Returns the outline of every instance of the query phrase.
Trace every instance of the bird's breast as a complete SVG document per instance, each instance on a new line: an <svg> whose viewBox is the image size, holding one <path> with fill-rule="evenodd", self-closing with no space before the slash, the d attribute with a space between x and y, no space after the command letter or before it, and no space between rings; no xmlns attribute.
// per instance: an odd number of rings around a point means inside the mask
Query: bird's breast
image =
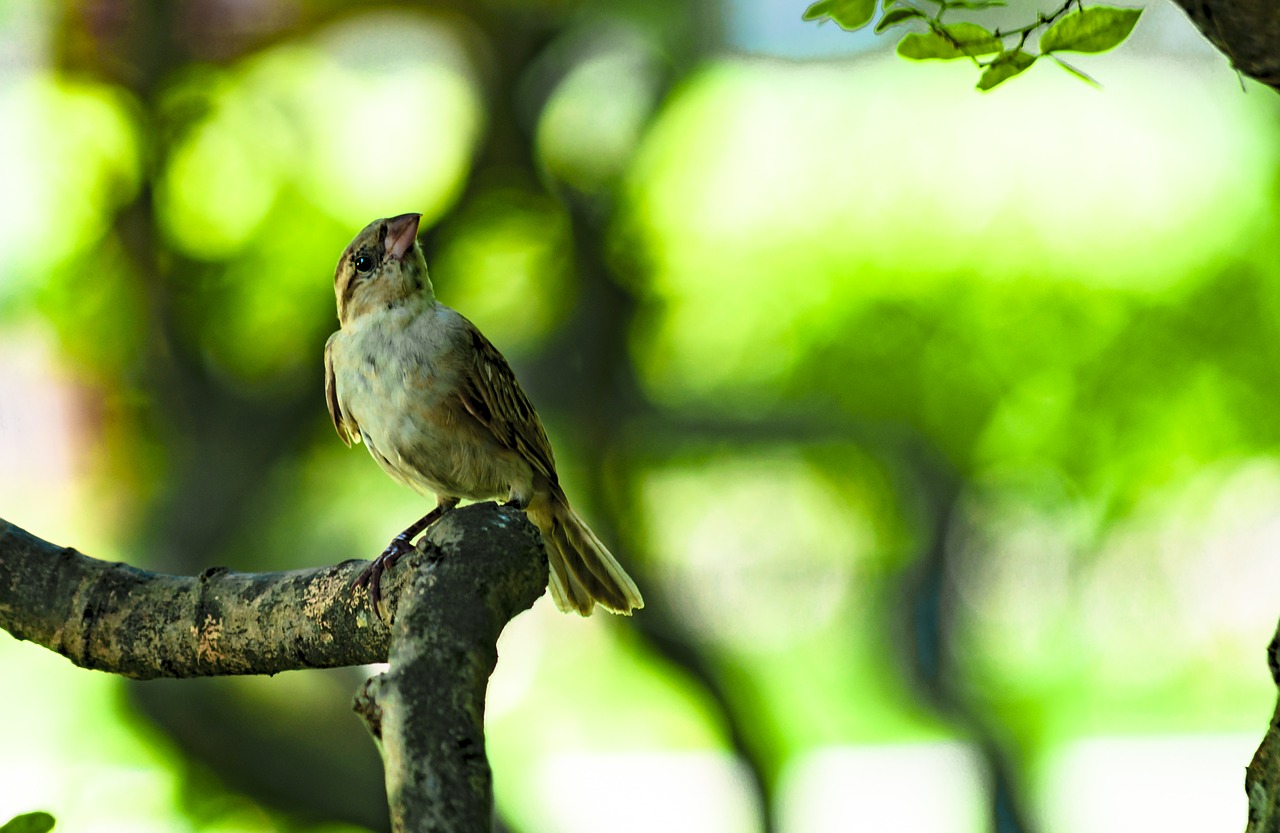
<svg viewBox="0 0 1280 833"><path fill-rule="evenodd" d="M529 466L512 453L499 447L491 434L467 412L458 393L464 370L456 349L452 351L433 333L424 333L414 327L357 328L343 337L335 348L334 373L341 408L356 421L370 453L389 474L417 491L479 499L507 493L513 485L529 478Z"/></svg>
<svg viewBox="0 0 1280 833"><path fill-rule="evenodd" d="M346 409L368 435L381 446L402 445L424 429L456 381L452 379L439 351L433 350L431 343L413 337L410 331L386 328L357 330L344 347L342 359L335 369L339 393Z"/></svg>

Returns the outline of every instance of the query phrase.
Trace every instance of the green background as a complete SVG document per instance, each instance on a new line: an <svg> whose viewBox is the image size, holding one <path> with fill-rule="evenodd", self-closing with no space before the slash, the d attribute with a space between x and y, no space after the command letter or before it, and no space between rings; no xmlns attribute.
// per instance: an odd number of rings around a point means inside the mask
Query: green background
<svg viewBox="0 0 1280 833"><path fill-rule="evenodd" d="M1152 6L1121 51L1080 60L1101 91L1046 66L982 95L971 66L905 63L871 35L800 23L803 3L522 3L6 2L0 15L0 515L40 536L96 556L169 572L275 569L370 557L427 505L336 439L323 408L321 346L334 327L332 268L345 243L372 218L419 210L437 296L471 317L512 362L548 426L569 496L637 579L649 605L633 619L564 617L544 598L504 633L486 716L501 824L522 831L1132 830L1157 801L1163 830L1241 830L1244 769L1275 701L1263 653L1280 613L1280 385L1280 97L1236 77L1172 6ZM275 678L125 683L0 634L0 818L43 808L67 831L352 831L385 826L380 765L348 702L367 669L279 674Z"/></svg>

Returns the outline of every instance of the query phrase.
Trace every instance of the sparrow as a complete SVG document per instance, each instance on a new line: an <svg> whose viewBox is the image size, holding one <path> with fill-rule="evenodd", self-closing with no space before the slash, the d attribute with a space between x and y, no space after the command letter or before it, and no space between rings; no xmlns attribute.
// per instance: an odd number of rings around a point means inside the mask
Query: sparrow
<svg viewBox="0 0 1280 833"><path fill-rule="evenodd" d="M353 589L367 585L372 606L379 610L381 574L413 548L413 538L463 500L501 499L523 510L540 532L549 562L549 591L559 610L589 615L596 605L623 615L644 606L635 583L569 503L559 482L549 440L537 413L502 354L467 318L436 300L423 252L416 241L421 214L410 213L369 223L346 248L337 264L334 281L339 329L330 336L324 350L326 404L337 434L349 446L362 442L377 463L391 478L423 495L436 497L436 507L400 533L354 582Z"/></svg>

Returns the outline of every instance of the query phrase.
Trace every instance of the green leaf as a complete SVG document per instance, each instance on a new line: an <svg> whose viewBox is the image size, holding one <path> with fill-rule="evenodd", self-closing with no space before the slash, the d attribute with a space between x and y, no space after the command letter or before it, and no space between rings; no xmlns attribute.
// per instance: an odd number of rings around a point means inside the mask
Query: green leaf
<svg viewBox="0 0 1280 833"><path fill-rule="evenodd" d="M855 31L864 27L872 20L876 7L876 0L820 0L808 7L803 16L804 20L819 20L832 19L846 31Z"/></svg>
<svg viewBox="0 0 1280 833"><path fill-rule="evenodd" d="M1082 71L1064 61L1055 55L1051 55L1052 58L1064 69L1095 88L1101 89L1101 85L1098 81Z"/></svg>
<svg viewBox="0 0 1280 833"><path fill-rule="evenodd" d="M55 821L53 816L45 812L37 811L16 816L0 828L0 833L46 833L54 827Z"/></svg>
<svg viewBox="0 0 1280 833"><path fill-rule="evenodd" d="M1008 4L1002 0L948 0L947 4L948 8L960 8L972 10L978 10L995 7L1004 7Z"/></svg>
<svg viewBox="0 0 1280 833"><path fill-rule="evenodd" d="M1028 69L1035 61L1037 56L1025 52L1019 49L999 56L986 67L978 83L977 88L984 91L988 90Z"/></svg>
<svg viewBox="0 0 1280 833"><path fill-rule="evenodd" d="M925 18L924 13L917 9L908 7L904 7L886 11L877 24L874 31L878 34L890 27L915 18Z"/></svg>
<svg viewBox="0 0 1280 833"><path fill-rule="evenodd" d="M1001 52L1003 48L1002 42L991 33L973 23L957 23L944 26L945 35L936 30L925 33L914 33L906 35L896 48L899 55L914 60L941 59L946 60Z"/></svg>
<svg viewBox="0 0 1280 833"><path fill-rule="evenodd" d="M1142 9L1130 9L1105 6L1090 6L1062 18L1042 33L1039 43L1042 54L1057 51L1073 51L1091 53L1101 52L1114 48L1129 36L1142 12Z"/></svg>

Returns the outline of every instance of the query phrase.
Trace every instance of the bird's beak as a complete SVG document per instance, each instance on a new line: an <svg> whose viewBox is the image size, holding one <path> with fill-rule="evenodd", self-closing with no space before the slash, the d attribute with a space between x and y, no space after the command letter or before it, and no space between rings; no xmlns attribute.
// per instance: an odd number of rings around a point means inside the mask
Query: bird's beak
<svg viewBox="0 0 1280 833"><path fill-rule="evenodd" d="M421 215L417 213L407 213L387 220L387 229L384 243L386 256L400 261L413 246L417 235Z"/></svg>

